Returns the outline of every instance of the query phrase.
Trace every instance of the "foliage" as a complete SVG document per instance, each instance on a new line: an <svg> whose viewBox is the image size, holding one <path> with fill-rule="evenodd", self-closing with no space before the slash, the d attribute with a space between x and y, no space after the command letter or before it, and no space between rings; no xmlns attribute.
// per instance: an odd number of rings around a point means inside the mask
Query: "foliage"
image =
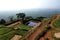
<svg viewBox="0 0 60 40"><path fill-rule="evenodd" d="M56 19L58 20L55 20L54 25L53 23L54 27L56 27L60 28L60 19Z"/></svg>
<svg viewBox="0 0 60 40"><path fill-rule="evenodd" d="M26 38L21 38L23 39L18 39L21 40L26 40Z"/></svg>
<svg viewBox="0 0 60 40"><path fill-rule="evenodd" d="M5 24L7 22L3 19L1 19L0 22L0 24Z"/></svg>
<svg viewBox="0 0 60 40"><path fill-rule="evenodd" d="M23 29L30 30L32 27L31 27L23 24L19 26Z"/></svg>
<svg viewBox="0 0 60 40"><path fill-rule="evenodd" d="M20 14L16 14L18 20L20 18L19 15Z"/></svg>
<svg viewBox="0 0 60 40"><path fill-rule="evenodd" d="M23 24L22 25L18 24L12 27L7 28L3 27L5 28L0 28L0 40L10 40L13 36L17 34L18 35L20 35L25 36L27 33L29 29L30 31L31 27L28 26ZM14 28L16 27L19 28L17 27L21 28L17 30L12 29ZM24 38L23 40L25 40Z"/></svg>
<svg viewBox="0 0 60 40"><path fill-rule="evenodd" d="M8 19L9 17L11 23L13 20L13 16L9 16Z"/></svg>
<svg viewBox="0 0 60 40"><path fill-rule="evenodd" d="M15 33L16 34L24 36L27 32L28 31L20 30L16 30Z"/></svg>
<svg viewBox="0 0 60 40"><path fill-rule="evenodd" d="M25 20L33 19L33 17L32 16L29 16L25 17Z"/></svg>
<svg viewBox="0 0 60 40"><path fill-rule="evenodd" d="M22 24L21 25L19 24L16 25L12 27L15 28L16 28L16 27L21 29L30 30L32 27Z"/></svg>
<svg viewBox="0 0 60 40"><path fill-rule="evenodd" d="M23 18L22 19L23 21L25 17L25 13L17 13L19 14L15 14L17 15L17 19Z"/></svg>
<svg viewBox="0 0 60 40"><path fill-rule="evenodd" d="M43 16L35 18L40 21L44 20L42 19L46 17L41 17Z"/></svg>
<svg viewBox="0 0 60 40"><path fill-rule="evenodd" d="M11 31L13 29L9 28L0 28L0 35L6 34L7 33Z"/></svg>
<svg viewBox="0 0 60 40"><path fill-rule="evenodd" d="M1 40L10 40L10 38L11 38L15 35L15 31L12 31L8 33L1 36L0 39Z"/></svg>

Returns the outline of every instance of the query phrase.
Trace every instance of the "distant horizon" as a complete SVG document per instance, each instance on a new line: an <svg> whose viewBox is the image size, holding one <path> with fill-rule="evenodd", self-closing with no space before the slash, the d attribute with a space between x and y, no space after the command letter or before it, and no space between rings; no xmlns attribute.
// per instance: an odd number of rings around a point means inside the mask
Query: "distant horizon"
<svg viewBox="0 0 60 40"><path fill-rule="evenodd" d="M19 10L15 11L17 10L13 11L15 10L11 11L0 11L0 20L1 18L8 19L9 16L14 16L14 18L16 18L16 14L19 13L23 12L24 14L25 12L26 16L32 16L34 18L41 16L45 17L49 17L55 14L60 14L60 9L56 10L58 9L54 10L56 9L44 9L46 10L42 9L43 10L39 9L32 9L28 10Z"/></svg>

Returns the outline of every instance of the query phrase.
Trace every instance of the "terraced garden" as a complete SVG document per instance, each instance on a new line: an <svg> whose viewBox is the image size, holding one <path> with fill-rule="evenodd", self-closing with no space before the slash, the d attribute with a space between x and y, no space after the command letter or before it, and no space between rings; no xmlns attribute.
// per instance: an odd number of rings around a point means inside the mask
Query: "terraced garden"
<svg viewBox="0 0 60 40"><path fill-rule="evenodd" d="M11 28L17 28L22 29L29 30L33 27L22 24L21 25L19 24L15 25Z"/></svg>
<svg viewBox="0 0 60 40"><path fill-rule="evenodd" d="M16 25L15 25L11 27L6 27L0 28L0 40L9 40L15 35L19 35L23 36L27 34L26 33L33 27L26 26L28 25L25 25L21 24L23 25L18 24ZM14 28L18 28L19 29L14 29Z"/></svg>
<svg viewBox="0 0 60 40"><path fill-rule="evenodd" d="M56 16L55 20L54 18L51 24L53 25L50 27L53 27L51 33L52 38L55 40L60 40L60 38L57 37L60 36L59 34L56 34L60 32L60 15L56 15ZM57 36L56 37L56 35L57 35Z"/></svg>

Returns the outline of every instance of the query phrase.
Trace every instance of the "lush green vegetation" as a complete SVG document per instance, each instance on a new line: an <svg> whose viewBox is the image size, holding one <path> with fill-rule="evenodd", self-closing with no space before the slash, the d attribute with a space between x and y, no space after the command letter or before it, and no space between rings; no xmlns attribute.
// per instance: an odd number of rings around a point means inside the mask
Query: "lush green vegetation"
<svg viewBox="0 0 60 40"><path fill-rule="evenodd" d="M23 29L30 30L32 27L25 25L23 25L23 24L19 26Z"/></svg>
<svg viewBox="0 0 60 40"><path fill-rule="evenodd" d="M16 34L24 36L27 32L28 31L20 30L16 30L15 33Z"/></svg>
<svg viewBox="0 0 60 40"><path fill-rule="evenodd" d="M17 24L13 26L8 28L2 27L4 28L0 28L0 40L10 40L10 37L11 39L14 35L18 34L16 35L22 35L23 36L27 34L28 30L29 30L33 27L26 26L28 25L25 25L21 24L23 25ZM15 30L16 29L13 28L20 28Z"/></svg>
<svg viewBox="0 0 60 40"><path fill-rule="evenodd" d="M26 38L21 38L23 39L18 39L21 40L26 40Z"/></svg>
<svg viewBox="0 0 60 40"><path fill-rule="evenodd" d="M17 28L16 27L21 29L30 30L32 27L22 24L21 25L19 24L15 25L14 24L13 28Z"/></svg>
<svg viewBox="0 0 60 40"><path fill-rule="evenodd" d="M0 22L0 24L4 25L6 22L4 19L1 19Z"/></svg>
<svg viewBox="0 0 60 40"><path fill-rule="evenodd" d="M53 23L54 27L60 28L60 19L56 19L58 20L55 20L54 25Z"/></svg>
<svg viewBox="0 0 60 40"><path fill-rule="evenodd" d="M14 33L16 32L12 30L14 29L10 28L0 28L0 40L9 40L12 36L16 35Z"/></svg>
<svg viewBox="0 0 60 40"><path fill-rule="evenodd" d="M11 38L15 35L15 31L12 31L8 33L0 36L0 40L10 40L10 38Z"/></svg>
<svg viewBox="0 0 60 40"><path fill-rule="evenodd" d="M11 28L0 28L0 35L4 34L11 31L12 30L14 29Z"/></svg>

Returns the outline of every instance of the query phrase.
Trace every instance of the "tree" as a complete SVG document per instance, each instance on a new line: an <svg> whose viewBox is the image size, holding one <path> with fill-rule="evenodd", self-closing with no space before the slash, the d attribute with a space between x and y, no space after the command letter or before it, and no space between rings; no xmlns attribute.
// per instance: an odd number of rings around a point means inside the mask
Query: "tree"
<svg viewBox="0 0 60 40"><path fill-rule="evenodd" d="M13 20L13 16L9 16L8 18L9 18L12 23Z"/></svg>
<svg viewBox="0 0 60 40"><path fill-rule="evenodd" d="M41 15L41 17L37 17L36 19L41 21L44 20L42 19L47 17L43 17Z"/></svg>
<svg viewBox="0 0 60 40"><path fill-rule="evenodd" d="M18 20L19 18L19 14L16 14L17 18Z"/></svg>
<svg viewBox="0 0 60 40"><path fill-rule="evenodd" d="M17 13L19 14L15 14L17 15L17 19L20 19L21 17L22 21L23 21L25 17L25 13Z"/></svg>
<svg viewBox="0 0 60 40"><path fill-rule="evenodd" d="M20 19L21 17L23 21L25 17L25 14L23 13L19 13L20 17Z"/></svg>
<svg viewBox="0 0 60 40"><path fill-rule="evenodd" d="M5 24L7 22L3 19L1 19L0 22L0 24Z"/></svg>
<svg viewBox="0 0 60 40"><path fill-rule="evenodd" d="M29 16L25 17L25 20L33 19L33 17L32 16Z"/></svg>

